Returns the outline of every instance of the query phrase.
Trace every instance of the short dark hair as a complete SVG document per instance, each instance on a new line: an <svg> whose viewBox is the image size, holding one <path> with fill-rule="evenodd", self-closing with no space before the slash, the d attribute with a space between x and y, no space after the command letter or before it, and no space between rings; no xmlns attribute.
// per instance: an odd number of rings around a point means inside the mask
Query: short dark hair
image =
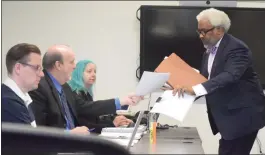
<svg viewBox="0 0 265 155"><path fill-rule="evenodd" d="M63 57L61 53L59 52L47 52L44 54L43 61L43 67L44 69L49 70L53 68L57 60L58 61L62 63L63 63Z"/></svg>
<svg viewBox="0 0 265 155"><path fill-rule="evenodd" d="M31 53L35 53L41 55L41 52L39 48L35 45L27 43L20 43L16 45L12 47L11 47L7 53L6 58L6 65L8 73L11 74L13 70L14 65L18 62L25 63L27 63L29 60L29 56Z"/></svg>

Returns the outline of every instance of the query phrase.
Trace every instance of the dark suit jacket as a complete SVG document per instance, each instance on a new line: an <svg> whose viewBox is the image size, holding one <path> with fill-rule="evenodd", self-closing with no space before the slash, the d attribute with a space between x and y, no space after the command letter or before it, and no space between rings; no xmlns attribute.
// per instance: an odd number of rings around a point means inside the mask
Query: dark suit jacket
<svg viewBox="0 0 265 155"><path fill-rule="evenodd" d="M41 80L37 89L33 91L29 92L30 95L33 101L32 105L32 109L34 113L37 125L49 126L62 128L66 128L66 122L64 118L63 111L60 101L59 95L52 81L46 71L44 70L44 76ZM85 116L89 118L91 115L98 116L108 114L116 113L116 108L114 99L92 102L86 102L82 99L72 93L70 86L67 83L63 85L63 90L67 99L69 107L74 119L75 125L78 126L84 125L79 122L77 116L80 115Z"/></svg>
<svg viewBox="0 0 265 155"><path fill-rule="evenodd" d="M2 84L1 86L2 94L1 100L2 122L20 123L24 124L28 124L30 125L33 120L34 122L34 117L31 116L28 110L28 109L24 103L24 101L12 90L8 87L6 85Z"/></svg>
<svg viewBox="0 0 265 155"><path fill-rule="evenodd" d="M95 116L91 115L92 116L88 117L82 115L78 115L78 119L81 124L86 125L89 129L94 128L96 129L92 132L101 133L102 128L109 127L115 127L113 123L113 119L112 118L108 120L104 120L99 118L99 116ZM92 101L93 101L93 97L88 93L83 92L85 91L81 91L77 93L75 92L77 91L73 91L73 95L74 94L79 97L83 99L83 100L87 102Z"/></svg>
<svg viewBox="0 0 265 155"><path fill-rule="evenodd" d="M221 41L212 66L210 80L201 84L204 86L208 93L206 97L207 106L209 119L213 133L217 134L219 131L223 138L228 140L237 138L258 130L265 126L265 97L256 73L253 68L253 62L251 52L247 46L243 42L229 34L225 34ZM201 70L201 74L208 78L208 74L207 67L209 54L205 53L203 57L203 61Z"/></svg>

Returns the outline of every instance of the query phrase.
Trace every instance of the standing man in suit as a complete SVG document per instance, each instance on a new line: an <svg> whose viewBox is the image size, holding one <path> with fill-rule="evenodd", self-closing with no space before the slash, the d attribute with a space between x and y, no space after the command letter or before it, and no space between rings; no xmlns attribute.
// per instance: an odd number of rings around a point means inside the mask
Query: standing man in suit
<svg viewBox="0 0 265 155"><path fill-rule="evenodd" d="M205 82L191 87L177 86L173 92L174 94L178 93L180 95L185 92L193 95L200 96L205 95L209 120L212 130L214 135L220 132L221 136L219 143L219 149L218 151L220 155L249 155L258 132L265 124L265 98L262 87L258 79L257 73L254 71L253 66L252 53L245 43L231 35L227 34L231 24L228 15L221 11L212 8L202 11L197 15L198 25L198 34L204 45L207 50L204 55L200 72L209 80Z"/></svg>
<svg viewBox="0 0 265 155"><path fill-rule="evenodd" d="M40 80L43 76L41 60L41 52L37 46L30 44L25 43L21 43L14 46L7 52L6 59L6 65L8 73L8 77L3 83L1 87L2 91L2 122L18 123L27 124L32 125L30 126L36 127L35 119L33 114L31 110L31 104L32 100L28 93L28 92L37 88Z"/></svg>
<svg viewBox="0 0 265 155"><path fill-rule="evenodd" d="M141 97L129 95L123 99L113 99L91 102L93 101L87 102L75 95L73 93L70 87L66 82L71 79L71 75L76 66L75 61L75 55L71 48L67 46L63 45L54 45L48 49L43 58L44 76L41 80L38 89L30 92L30 96L32 97L33 101L32 107L35 115L37 125L51 126L54 127L64 128L68 130L73 130L77 126L81 125L77 118L78 115L87 116L88 118L92 115L97 116L108 114L112 114L116 113L116 110L120 109L122 105L130 105L135 104L140 101Z"/></svg>

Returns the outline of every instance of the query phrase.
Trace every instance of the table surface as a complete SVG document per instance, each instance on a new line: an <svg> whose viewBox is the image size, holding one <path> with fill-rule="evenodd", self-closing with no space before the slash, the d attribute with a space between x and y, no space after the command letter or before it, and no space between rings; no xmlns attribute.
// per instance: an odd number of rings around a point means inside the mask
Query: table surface
<svg viewBox="0 0 265 155"><path fill-rule="evenodd" d="M204 152L201 144L201 140L198 133L196 128L192 127L187 128L183 127L179 127L177 128L173 128L161 130L158 130L157 133L156 144L150 144L149 139L149 133L145 134L140 140L137 144L130 148L130 152L133 154L204 154Z"/></svg>

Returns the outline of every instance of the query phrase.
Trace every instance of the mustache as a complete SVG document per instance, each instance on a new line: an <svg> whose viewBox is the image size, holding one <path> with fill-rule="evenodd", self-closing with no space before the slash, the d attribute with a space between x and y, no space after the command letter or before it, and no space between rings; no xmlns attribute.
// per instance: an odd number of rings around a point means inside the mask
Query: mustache
<svg viewBox="0 0 265 155"><path fill-rule="evenodd" d="M201 41L202 41L204 45L208 45L212 46L216 44L217 42L218 41L211 39L213 40L209 39L205 40L207 39L201 39Z"/></svg>

